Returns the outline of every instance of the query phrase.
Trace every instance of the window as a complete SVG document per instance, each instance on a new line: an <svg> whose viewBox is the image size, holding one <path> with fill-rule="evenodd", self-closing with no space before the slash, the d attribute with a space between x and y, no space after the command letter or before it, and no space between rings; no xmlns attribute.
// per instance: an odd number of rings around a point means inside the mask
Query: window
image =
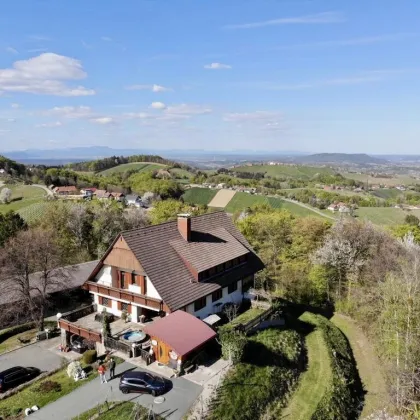
<svg viewBox="0 0 420 420"><path fill-rule="evenodd" d="M212 302L214 302L222 298L222 289L220 289L212 293Z"/></svg>
<svg viewBox="0 0 420 420"><path fill-rule="evenodd" d="M225 265L221 264L217 266L217 273L221 273L224 269L224 266Z"/></svg>
<svg viewBox="0 0 420 420"><path fill-rule="evenodd" d="M103 297L102 300L102 306L108 306L106 307L110 306L110 299L105 297Z"/></svg>
<svg viewBox="0 0 420 420"><path fill-rule="evenodd" d="M239 258L234 258L236 259L232 260L232 264L234 267L238 265L239 263Z"/></svg>
<svg viewBox="0 0 420 420"><path fill-rule="evenodd" d="M232 264L232 261L227 261L225 264L225 268L226 270L230 268L231 268Z"/></svg>
<svg viewBox="0 0 420 420"><path fill-rule="evenodd" d="M237 290L238 286L237 287L237 283L236 281L228 285L228 294L230 294Z"/></svg>
<svg viewBox="0 0 420 420"><path fill-rule="evenodd" d="M194 302L194 310L197 311L205 307L206 305L206 297L203 297Z"/></svg>
<svg viewBox="0 0 420 420"><path fill-rule="evenodd" d="M213 267L209 269L209 273L210 277L214 275L216 273L216 269L217 268Z"/></svg>
<svg viewBox="0 0 420 420"><path fill-rule="evenodd" d="M240 263L244 263L245 262L247 258L246 255L243 255L239 257L239 261Z"/></svg>
<svg viewBox="0 0 420 420"><path fill-rule="evenodd" d="M136 284L136 276L133 272L131 275L131 284L134 285Z"/></svg>
<svg viewBox="0 0 420 420"><path fill-rule="evenodd" d="M124 289L125 285L125 275L126 273L122 271L120 273L120 288L123 289Z"/></svg>
<svg viewBox="0 0 420 420"><path fill-rule="evenodd" d="M129 305L128 303L122 303L121 306L121 310L124 311L128 311Z"/></svg>

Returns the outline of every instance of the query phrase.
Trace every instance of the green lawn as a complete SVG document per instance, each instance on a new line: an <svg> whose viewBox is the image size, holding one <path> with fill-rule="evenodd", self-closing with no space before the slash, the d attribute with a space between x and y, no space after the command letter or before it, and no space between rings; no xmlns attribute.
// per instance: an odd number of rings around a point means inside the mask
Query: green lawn
<svg viewBox="0 0 420 420"><path fill-rule="evenodd" d="M388 207L360 207L356 212L356 216L361 220L368 220L375 224L380 225L388 225L403 224L405 218L408 214L412 214L420 218L420 210L416 210L406 211L398 208Z"/></svg>
<svg viewBox="0 0 420 420"><path fill-rule="evenodd" d="M7 185L2 188L8 188L12 190L12 200L16 200L6 204L0 204L0 212L5 213L12 210L17 211L26 207L30 205L41 201L46 195L46 191L39 187L32 186L28 185Z"/></svg>
<svg viewBox="0 0 420 420"><path fill-rule="evenodd" d="M308 369L302 375L298 387L286 409L284 410L282 418L297 420L310 420L318 404L322 398L326 390L331 384L331 372L330 361L327 348L321 331L315 330L307 336L305 341L308 355Z"/></svg>
<svg viewBox="0 0 420 420"><path fill-rule="evenodd" d="M178 168L174 168L169 170L169 172L176 178L180 178L185 177L185 176L189 178L193 176L193 174L184 169Z"/></svg>
<svg viewBox="0 0 420 420"><path fill-rule="evenodd" d="M270 176L275 177L285 177L305 179L309 179L313 177L317 174L332 174L335 172L330 168L318 167L314 167L302 165L295 165L291 166L285 165L254 165L250 166L246 166L238 167L233 168L234 171L241 172L261 172L265 173Z"/></svg>
<svg viewBox="0 0 420 420"><path fill-rule="evenodd" d="M250 321L256 318L264 312L265 310L261 308L251 308L241 314L231 321L228 325L233 327L240 324L246 324Z"/></svg>
<svg viewBox="0 0 420 420"><path fill-rule="evenodd" d="M215 399L211 402L211 413L207 418L211 420L223 420L227 419L244 420L264 418L271 419L280 418L281 410L287 402L288 397L296 384L299 373L299 368L303 342L301 335L295 331L276 329L272 328L258 333L248 338L248 342L245 350L244 361L234 366L224 379Z"/></svg>
<svg viewBox="0 0 420 420"><path fill-rule="evenodd" d="M388 199L394 199L400 196L404 196L402 192L396 189L388 189L382 188L372 191L371 193L373 196L387 200Z"/></svg>
<svg viewBox="0 0 420 420"><path fill-rule="evenodd" d="M149 410L137 404L128 401L126 402L110 402L108 408L107 408L106 404L102 404L89 410L82 414L73 418L72 420L88 420L99 413L100 413L97 419L102 420L124 420L135 419L134 415L137 411L137 420L148 420L148 416ZM153 419L159 420L163 418L155 414Z"/></svg>
<svg viewBox="0 0 420 420"><path fill-rule="evenodd" d="M0 343L0 354L13 350L22 346L22 343L17 339L20 338L24 340L29 340L34 341L36 337L36 334L38 330L35 328L15 335L1 342Z"/></svg>
<svg viewBox="0 0 420 420"><path fill-rule="evenodd" d="M348 317L339 314L335 314L331 320L346 336L351 346L357 365L358 370L363 384L366 391L364 405L361 418L365 418L387 406L390 400L386 386L386 382L382 370L381 364L369 339L357 325L353 320Z"/></svg>
<svg viewBox="0 0 420 420"><path fill-rule="evenodd" d="M112 168L102 171L97 174L102 175L111 175L115 173L121 173L133 170L137 172L145 172L162 169L167 167L167 165L155 163L143 162L136 162L132 163L122 164Z"/></svg>
<svg viewBox="0 0 420 420"><path fill-rule="evenodd" d="M394 186L403 184L404 185L414 185L417 181L409 176L405 175L395 175L394 177L390 178L373 177L365 173L360 174L354 173L349 173L343 172L342 175L347 178L357 181L367 182L371 185L385 185Z"/></svg>
<svg viewBox="0 0 420 420"><path fill-rule="evenodd" d="M202 205L208 205L217 193L219 191L214 189L204 188L195 187L190 189L186 190L182 197L185 203L191 204Z"/></svg>
<svg viewBox="0 0 420 420"><path fill-rule="evenodd" d="M88 381L93 380L97 375L96 369L91 370L88 374L87 379L78 381L68 377L65 367L54 374L40 381L35 382L15 395L0 401L0 416L8 417L15 416L23 410L36 404L41 408L48 404L53 402L63 396L68 394L77 388L84 385ZM47 392L39 390L40 385L46 381L57 382L60 386L60 390L56 391L54 390Z"/></svg>
<svg viewBox="0 0 420 420"><path fill-rule="evenodd" d="M307 217L309 216L323 218L322 216L315 212L309 209L294 203L287 202L279 198L271 197L267 197L268 203L274 208L279 208L290 211L294 216L301 217Z"/></svg>

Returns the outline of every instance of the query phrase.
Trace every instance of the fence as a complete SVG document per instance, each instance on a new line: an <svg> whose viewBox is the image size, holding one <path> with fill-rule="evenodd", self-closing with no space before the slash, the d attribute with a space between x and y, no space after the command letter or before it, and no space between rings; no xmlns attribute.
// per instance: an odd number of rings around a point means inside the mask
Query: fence
<svg viewBox="0 0 420 420"><path fill-rule="evenodd" d="M110 337L105 337L104 340L104 344L106 348L123 352L125 354L129 357L133 356L132 355L132 350L130 346L130 345L124 343L118 340L116 340Z"/></svg>
<svg viewBox="0 0 420 420"><path fill-rule="evenodd" d="M96 304L90 304L92 305L85 306L79 309L62 314L61 320L62 319L64 319L70 322L74 322L78 320L78 319L88 315L91 314L97 310Z"/></svg>
<svg viewBox="0 0 420 420"><path fill-rule="evenodd" d="M270 307L261 314L247 323L245 324L240 324L236 326L235 327L236 330L239 330L247 334L262 322L265 320L273 313L274 309Z"/></svg>

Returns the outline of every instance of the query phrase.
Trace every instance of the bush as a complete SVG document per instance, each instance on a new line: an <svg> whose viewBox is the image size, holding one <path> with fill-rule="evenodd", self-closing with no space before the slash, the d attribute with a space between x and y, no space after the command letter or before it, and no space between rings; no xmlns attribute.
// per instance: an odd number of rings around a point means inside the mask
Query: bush
<svg viewBox="0 0 420 420"><path fill-rule="evenodd" d="M69 364L67 368L67 373L68 377L72 378L75 376L76 372L80 370L81 369L81 365L79 361L74 361Z"/></svg>
<svg viewBox="0 0 420 420"><path fill-rule="evenodd" d="M34 322L24 324L8 328L0 332L0 343L13 336L18 334L32 329L36 326Z"/></svg>
<svg viewBox="0 0 420 420"><path fill-rule="evenodd" d="M219 335L222 351L222 356L224 360L230 360L234 364L238 363L242 360L244 352L245 347L247 343L247 338L243 333L227 328L219 328Z"/></svg>
<svg viewBox="0 0 420 420"><path fill-rule="evenodd" d="M95 350L87 350L83 355L82 360L84 363L85 364L89 365L97 361L97 351Z"/></svg>
<svg viewBox="0 0 420 420"><path fill-rule="evenodd" d="M57 382L49 380L42 382L36 390L36 391L41 393L56 392L61 392L61 384Z"/></svg>

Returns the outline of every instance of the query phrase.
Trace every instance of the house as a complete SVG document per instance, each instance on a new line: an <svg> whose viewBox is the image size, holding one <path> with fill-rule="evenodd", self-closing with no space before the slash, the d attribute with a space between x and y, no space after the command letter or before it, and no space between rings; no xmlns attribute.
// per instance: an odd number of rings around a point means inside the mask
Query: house
<svg viewBox="0 0 420 420"><path fill-rule="evenodd" d="M89 297L81 288L89 275L98 263L98 260L79 264L65 267L55 270L52 274L50 283L47 287L47 291L50 301L49 315L53 315L62 310L64 305L67 310L79 306L84 301L89 302ZM2 292L0 295L0 311L1 315L0 324L0 329L12 325L22 324L30 320L29 313L21 294L19 284L12 281L4 281L2 287ZM40 273L34 273L29 275L29 282L31 289L31 295L36 296L36 287L40 287Z"/></svg>
<svg viewBox="0 0 420 420"><path fill-rule="evenodd" d="M139 207L143 206L143 204L140 197L138 195L132 194L130 194L125 197L125 199L126 205L130 206L134 206Z"/></svg>
<svg viewBox="0 0 420 420"><path fill-rule="evenodd" d="M346 205L341 205L343 206L339 206L339 210L337 210L341 213L350 213L350 208Z"/></svg>
<svg viewBox="0 0 420 420"><path fill-rule="evenodd" d="M96 190L95 194L97 199L104 200L110 200L114 199L112 193L108 192L105 190Z"/></svg>
<svg viewBox="0 0 420 420"><path fill-rule="evenodd" d="M227 188L226 187L226 183L219 183L216 188L221 189Z"/></svg>
<svg viewBox="0 0 420 420"><path fill-rule="evenodd" d="M93 196L97 190L95 187L88 187L80 190L80 193L85 196Z"/></svg>
<svg viewBox="0 0 420 420"><path fill-rule="evenodd" d="M120 202L124 201L125 197L126 196L122 193L118 192L112 192L111 194L116 201Z"/></svg>
<svg viewBox="0 0 420 420"><path fill-rule="evenodd" d="M333 212L335 212L339 210L339 208L337 204L333 203L331 204L326 208L329 210Z"/></svg>
<svg viewBox="0 0 420 420"><path fill-rule="evenodd" d="M60 195L77 195L78 193L78 191L76 187L74 186L64 186L60 187L55 187L53 190L55 194Z"/></svg>
<svg viewBox="0 0 420 420"><path fill-rule="evenodd" d="M90 292L99 313L104 309L117 316L124 310L131 314L131 322L137 322L163 314L182 310L202 319L214 313L220 312L225 303L240 303L249 287L252 287L255 274L265 267L244 237L234 225L230 217L225 212L215 212L194 217L187 214L179 215L177 220L153 226L121 232L87 279L83 287Z"/></svg>
<svg viewBox="0 0 420 420"><path fill-rule="evenodd" d="M144 330L151 338L152 349L157 362L167 365L172 368L180 370L181 365L189 358L198 353L208 343L215 338L216 332L205 323L192 315L182 310L178 310L145 326Z"/></svg>

